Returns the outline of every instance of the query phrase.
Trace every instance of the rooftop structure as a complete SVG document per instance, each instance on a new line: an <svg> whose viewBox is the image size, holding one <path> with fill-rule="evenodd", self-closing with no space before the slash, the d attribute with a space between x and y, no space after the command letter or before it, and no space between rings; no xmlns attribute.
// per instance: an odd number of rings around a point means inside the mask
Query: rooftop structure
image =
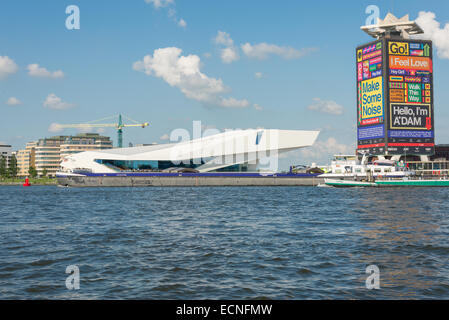
<svg viewBox="0 0 449 320"><path fill-rule="evenodd" d="M404 39L409 39L411 35L421 34L424 32L419 25L414 21L410 21L408 14L402 17L403 18L398 18L389 12L384 19L377 18L377 24L373 25L362 26L361 29L369 35L376 39L379 39L383 37L389 38L390 37L400 37Z"/></svg>

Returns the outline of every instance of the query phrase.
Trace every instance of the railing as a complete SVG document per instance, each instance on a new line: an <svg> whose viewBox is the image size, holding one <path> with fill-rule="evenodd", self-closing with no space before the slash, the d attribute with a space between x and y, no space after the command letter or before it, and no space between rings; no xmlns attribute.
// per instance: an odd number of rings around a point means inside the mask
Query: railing
<svg viewBox="0 0 449 320"><path fill-rule="evenodd" d="M415 172L419 176L445 176L449 175L449 161L436 161L430 162L410 161L412 162L407 162L409 169Z"/></svg>

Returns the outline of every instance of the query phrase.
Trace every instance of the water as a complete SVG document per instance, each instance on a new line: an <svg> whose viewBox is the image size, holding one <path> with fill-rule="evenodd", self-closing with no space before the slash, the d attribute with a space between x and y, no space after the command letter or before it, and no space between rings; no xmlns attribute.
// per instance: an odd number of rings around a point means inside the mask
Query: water
<svg viewBox="0 0 449 320"><path fill-rule="evenodd" d="M447 241L449 233L449 189L437 188L377 189L373 188L345 189L302 187L130 188L62 188L50 186L17 187L0 185L0 299L41 299L248 299L259 298L282 299L362 299L449 298L449 246ZM380 290L369 290L365 288L366 267L373 264L380 268ZM80 270L80 290L68 290L65 285L67 265L77 265Z"/></svg>

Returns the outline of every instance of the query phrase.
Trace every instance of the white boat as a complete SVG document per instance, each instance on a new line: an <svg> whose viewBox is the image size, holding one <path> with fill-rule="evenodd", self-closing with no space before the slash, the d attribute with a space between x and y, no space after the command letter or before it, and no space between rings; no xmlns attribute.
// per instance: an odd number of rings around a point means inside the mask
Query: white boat
<svg viewBox="0 0 449 320"><path fill-rule="evenodd" d="M373 187L377 186L377 184L373 182L361 181L356 181L337 179L327 179L329 178L325 179L325 185L335 187Z"/></svg>
<svg viewBox="0 0 449 320"><path fill-rule="evenodd" d="M414 175L414 172L408 169L403 162L401 162L385 159L379 159L371 163L368 163L368 159L364 154L360 161L355 155L335 155L329 167L328 167L325 173L318 176L320 178L352 180L371 180L379 178L401 178Z"/></svg>

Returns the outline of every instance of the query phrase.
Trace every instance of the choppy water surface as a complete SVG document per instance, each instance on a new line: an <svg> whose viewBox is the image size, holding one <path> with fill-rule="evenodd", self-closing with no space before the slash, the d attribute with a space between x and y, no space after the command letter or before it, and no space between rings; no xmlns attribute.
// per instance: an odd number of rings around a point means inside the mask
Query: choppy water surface
<svg viewBox="0 0 449 320"><path fill-rule="evenodd" d="M360 299L449 298L449 188L345 189L302 187L281 187L149 188L88 188L84 189L35 186L30 188L3 186L0 191L0 298L53 299L109 298L114 299L241 299L260 298L283 299ZM380 290L369 290L365 288L366 267L373 264L380 268ZM80 270L80 289L72 292L65 287L67 265L77 265Z"/></svg>

